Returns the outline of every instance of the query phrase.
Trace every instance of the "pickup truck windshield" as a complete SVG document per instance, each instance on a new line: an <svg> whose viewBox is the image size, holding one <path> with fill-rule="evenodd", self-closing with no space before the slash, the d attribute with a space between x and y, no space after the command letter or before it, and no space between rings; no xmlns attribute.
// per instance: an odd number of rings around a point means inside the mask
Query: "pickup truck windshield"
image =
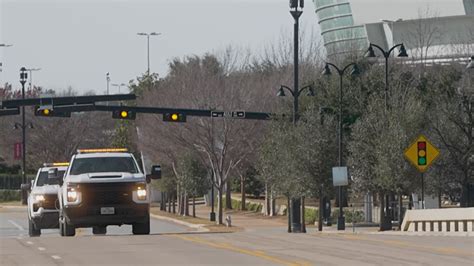
<svg viewBox="0 0 474 266"><path fill-rule="evenodd" d="M41 171L36 182L36 186L51 185L58 184L58 179L49 179L48 176L48 172L46 171ZM58 171L58 177L62 179L64 175L65 171Z"/></svg>
<svg viewBox="0 0 474 266"><path fill-rule="evenodd" d="M132 157L97 157L93 158L83 158L75 159L72 164L70 174L73 175L78 175L86 173L118 172L138 173L137 167Z"/></svg>

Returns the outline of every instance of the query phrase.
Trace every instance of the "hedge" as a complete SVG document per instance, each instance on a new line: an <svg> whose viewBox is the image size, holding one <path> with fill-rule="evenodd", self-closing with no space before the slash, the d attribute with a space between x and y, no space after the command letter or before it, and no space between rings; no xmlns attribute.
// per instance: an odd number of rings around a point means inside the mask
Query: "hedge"
<svg viewBox="0 0 474 266"><path fill-rule="evenodd" d="M19 190L10 190L0 189L0 202L17 201L21 200L21 191Z"/></svg>

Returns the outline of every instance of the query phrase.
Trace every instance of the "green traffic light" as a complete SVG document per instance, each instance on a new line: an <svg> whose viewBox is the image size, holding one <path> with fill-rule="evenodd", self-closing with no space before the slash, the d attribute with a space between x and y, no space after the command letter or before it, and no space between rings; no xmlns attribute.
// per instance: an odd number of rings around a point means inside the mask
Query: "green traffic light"
<svg viewBox="0 0 474 266"><path fill-rule="evenodd" d="M426 165L426 158L424 157L420 158L418 158L418 165Z"/></svg>

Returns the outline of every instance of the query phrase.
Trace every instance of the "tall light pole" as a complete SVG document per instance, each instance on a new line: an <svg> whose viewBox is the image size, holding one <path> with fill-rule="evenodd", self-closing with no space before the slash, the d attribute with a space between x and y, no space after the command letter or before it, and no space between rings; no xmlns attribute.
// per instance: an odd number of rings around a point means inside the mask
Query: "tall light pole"
<svg viewBox="0 0 474 266"><path fill-rule="evenodd" d="M31 91L33 89L32 84L32 72L34 71L38 71L42 69L40 68L30 68L25 70L29 72L29 90Z"/></svg>
<svg viewBox="0 0 474 266"><path fill-rule="evenodd" d="M157 36L162 34L160 33L153 32L149 33L139 32L141 33L137 33L137 35L144 36L148 37L147 38L147 75L151 74L150 73L150 36Z"/></svg>
<svg viewBox="0 0 474 266"><path fill-rule="evenodd" d="M109 95L109 88L110 78L110 74L108 71L106 74L106 94Z"/></svg>
<svg viewBox="0 0 474 266"><path fill-rule="evenodd" d="M22 122L21 126L22 130L22 183L26 185L26 136L25 115L25 108L26 107L22 106ZM27 69L23 66L20 70L20 82L22 86L22 99L25 99L25 84L27 81L28 76ZM27 204L27 192L26 190L22 190L22 204L25 205Z"/></svg>
<svg viewBox="0 0 474 266"><path fill-rule="evenodd" d="M336 69L340 79L339 94L339 112L338 143L338 162L339 166L343 166L342 155L342 136L343 138L342 129L343 125L342 116L342 111L343 89L343 78L344 74L347 69L352 66L351 75L359 75L360 73L356 63L351 63L347 65L341 69L335 65L331 63L326 63L324 72L322 73L325 75L331 75L330 66ZM343 193L342 186L339 186L339 214L337 226L337 230L345 230L345 218L343 214L343 199L342 195Z"/></svg>
<svg viewBox="0 0 474 266"><path fill-rule="evenodd" d="M10 47L13 45L9 44L0 44L0 47ZM2 62L0 62L0 72L2 72Z"/></svg>
<svg viewBox="0 0 474 266"><path fill-rule="evenodd" d="M118 87L118 92L120 95L120 88L123 86L128 86L124 83L116 84L114 83L110 85L113 85L111 86Z"/></svg>
<svg viewBox="0 0 474 266"><path fill-rule="evenodd" d="M385 91L384 95L385 105L385 112L388 112L389 107L388 100L389 85L388 74L388 60L390 57L392 52L395 48L400 47L399 50L398 57L408 57L406 50L403 43L392 46L389 50L385 50L381 47L371 42L367 51L367 58L373 58L377 57L373 48L374 47L378 49L381 52L385 59ZM391 222L387 221L386 216L382 202L383 202L383 195L381 198L380 214L381 214L380 230L391 230L392 226ZM387 196L385 207L388 209L388 194ZM389 120L386 118L387 128L388 126ZM399 212L401 212L401 206L399 206ZM399 225L401 222L399 220Z"/></svg>

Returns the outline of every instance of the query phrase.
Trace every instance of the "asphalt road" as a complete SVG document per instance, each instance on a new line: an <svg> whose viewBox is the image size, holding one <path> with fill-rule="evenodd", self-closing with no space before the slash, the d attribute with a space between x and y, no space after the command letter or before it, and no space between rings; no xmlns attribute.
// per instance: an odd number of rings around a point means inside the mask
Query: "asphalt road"
<svg viewBox="0 0 474 266"><path fill-rule="evenodd" d="M27 234L27 216L25 208L0 208L0 265L157 265L314 265L474 265L474 237L422 236L398 236L394 235L337 233L319 233L311 230L306 234L286 234L283 228L263 228L234 233L213 233L192 231L185 227L161 220L151 219L151 234L144 236L132 236L130 226L108 227L108 234L104 236L93 236L90 229L80 229L75 237L60 237L57 230L43 230L41 237L30 238Z"/></svg>

